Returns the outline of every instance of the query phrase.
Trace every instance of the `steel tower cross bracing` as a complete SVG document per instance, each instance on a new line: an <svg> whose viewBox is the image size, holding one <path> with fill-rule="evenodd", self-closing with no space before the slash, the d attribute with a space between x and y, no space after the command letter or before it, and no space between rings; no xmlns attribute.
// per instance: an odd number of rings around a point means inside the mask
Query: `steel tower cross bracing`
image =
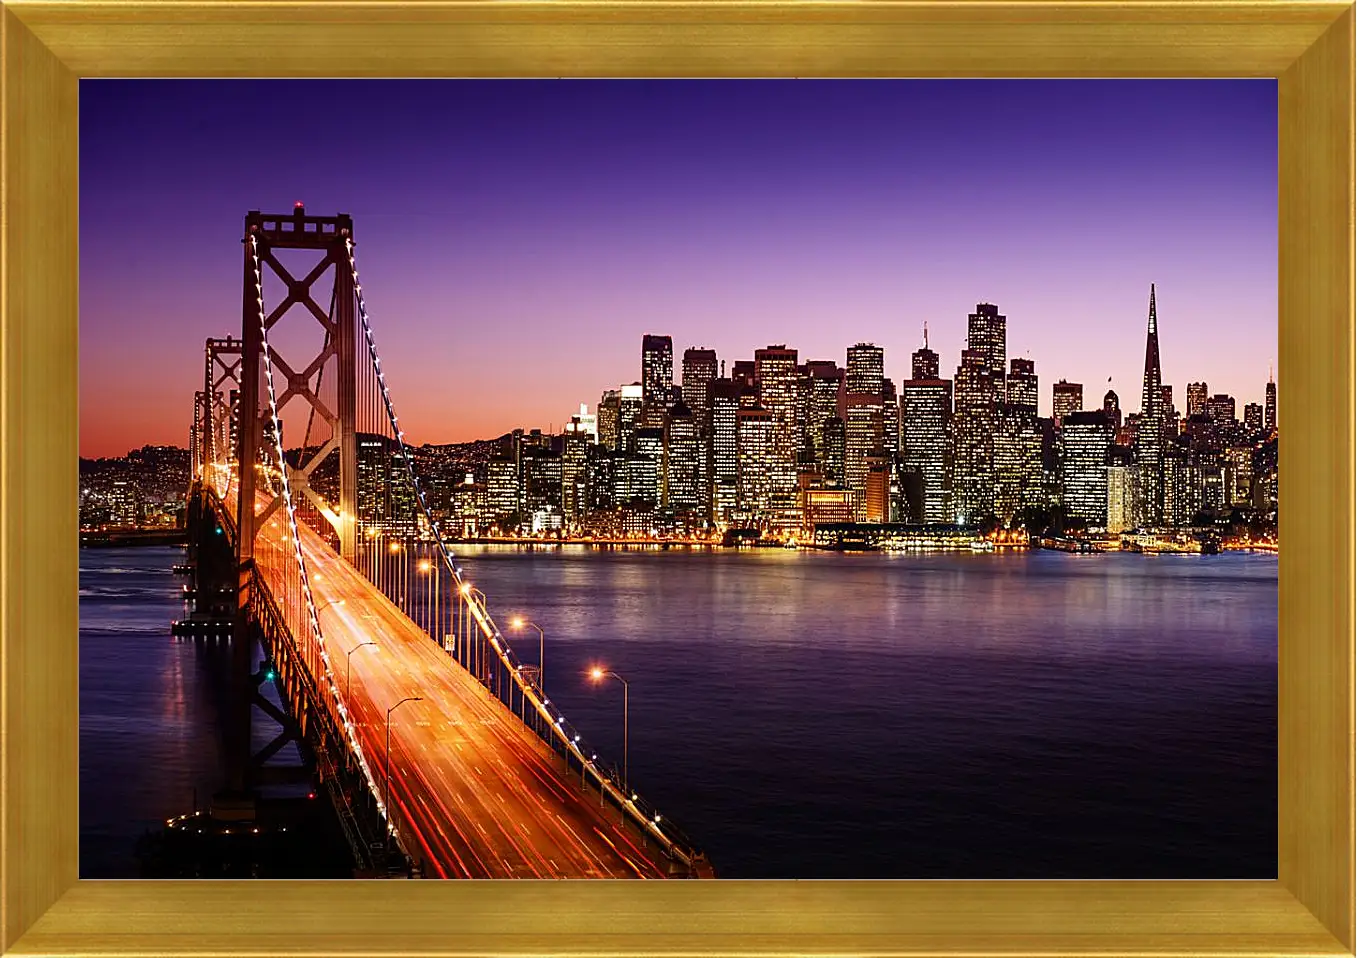
<svg viewBox="0 0 1357 958"><path fill-rule="evenodd" d="M346 243L352 236L352 220L346 213L332 217L308 216L299 204L290 216L265 215L251 210L246 219L246 235L255 237L261 263L268 266L287 288L286 297L266 316L265 327L269 332L296 307L303 307L325 330L324 344L315 357L282 357L275 348L270 358L284 381L276 402L281 410L292 398L305 399L330 428L329 440L288 471L295 491L308 497L336 530L343 558L353 561L355 551L357 503L356 382L356 332L353 278ZM254 514L245 504L253 503L256 486L253 470L244 466L258 461L267 409L259 392L259 370L263 370L262 333L252 315L256 305L253 270L247 250L243 311L245 387L242 391L242 420L239 461L241 466L240 509L242 559L247 557L263 514ZM338 449L339 493L337 504L324 501L309 484L312 471ZM304 278L296 279L274 254L275 249L313 250L323 254ZM329 268L333 267L332 312L322 309L310 292ZM318 377L330 368L336 394L335 409L329 408L319 394Z"/></svg>
<svg viewBox="0 0 1357 958"><path fill-rule="evenodd" d="M280 408L293 397L304 399L331 428L329 439L306 460L287 470L293 489L309 497L337 530L343 557L353 560L357 475L356 449L355 348L356 341L353 278L346 245L352 236L352 220L346 213L331 217L308 216L300 203L289 215L269 215L250 210L245 223L236 455L237 493L237 613L234 631L232 673L232 711L226 732L227 764L232 789L244 793L251 785L251 637L249 612L256 535L272 513L284 504L281 494L275 494L260 509L256 495L264 491L258 470L265 447L265 423L271 421L270 405L261 388L265 367L265 332L271 332L295 307L302 307L325 329L324 343L316 357L284 356L271 349L269 359L283 384L275 406ZM320 500L309 484L311 471L337 449L340 475L338 510ZM262 320L258 287L265 264L287 289L282 301ZM313 250L322 255L308 273L299 280L277 259L276 249ZM310 291L333 266L333 315L319 306ZM335 409L328 408L318 393L319 374L331 366L336 397Z"/></svg>
<svg viewBox="0 0 1357 958"><path fill-rule="evenodd" d="M208 338L205 343L204 382L205 405L203 409L199 435L203 463L219 462L233 454L236 422L236 405L241 385L242 354L243 344L241 339L228 336L224 339Z"/></svg>

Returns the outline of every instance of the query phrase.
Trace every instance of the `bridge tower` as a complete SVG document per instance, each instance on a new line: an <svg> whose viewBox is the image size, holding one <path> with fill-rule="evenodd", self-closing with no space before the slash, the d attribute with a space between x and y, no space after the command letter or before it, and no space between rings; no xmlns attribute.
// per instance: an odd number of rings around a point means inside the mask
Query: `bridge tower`
<svg viewBox="0 0 1357 958"><path fill-rule="evenodd" d="M231 459L235 452L236 419L242 376L242 340L228 336L224 339L208 338L205 344L203 403L199 408L198 448L194 449L195 459L205 464Z"/></svg>
<svg viewBox="0 0 1357 958"><path fill-rule="evenodd" d="M288 447L305 458L288 466L289 482L294 498L305 496L336 530L342 556L351 561L355 553L357 502L356 377L356 313L354 280L346 243L352 238L352 220L346 213L329 217L309 216L300 202L289 214L272 215L250 210L245 219L242 317L236 457L238 481L237 518L237 609L233 648L234 714L227 733L228 767L232 790L245 794L251 787L250 725L253 701L249 593L256 535L273 510L284 507L281 496L256 500L265 489L256 476L271 419L264 379L264 333L270 336L270 353L279 410L295 399L309 406L308 416L318 416L329 428L328 440L308 456L298 437L287 433ZM316 355L279 353L279 328L318 321L325 335ZM338 503L329 502L311 487L313 470L338 452ZM261 320L254 260L258 258L260 283L268 273L280 281L286 292ZM311 251L308 269L298 277L279 259L280 250ZM333 266L329 310L322 307L313 294ZM328 378L334 396L326 403L319 383Z"/></svg>

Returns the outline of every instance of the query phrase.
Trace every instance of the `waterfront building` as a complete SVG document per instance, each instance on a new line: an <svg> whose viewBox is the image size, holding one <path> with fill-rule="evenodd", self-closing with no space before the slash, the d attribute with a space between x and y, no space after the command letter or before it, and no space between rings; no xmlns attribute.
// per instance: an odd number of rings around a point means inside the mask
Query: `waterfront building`
<svg viewBox="0 0 1357 958"><path fill-rule="evenodd" d="M849 523L854 521L854 510L851 492L846 489L809 486L801 490L801 510L803 531L811 533L816 526L831 523Z"/></svg>
<svg viewBox="0 0 1357 958"><path fill-rule="evenodd" d="M1063 451L1062 462L1063 504L1066 520L1095 528L1106 527L1108 518L1108 462L1112 431L1104 413L1100 410L1074 412L1067 416L1061 430Z"/></svg>

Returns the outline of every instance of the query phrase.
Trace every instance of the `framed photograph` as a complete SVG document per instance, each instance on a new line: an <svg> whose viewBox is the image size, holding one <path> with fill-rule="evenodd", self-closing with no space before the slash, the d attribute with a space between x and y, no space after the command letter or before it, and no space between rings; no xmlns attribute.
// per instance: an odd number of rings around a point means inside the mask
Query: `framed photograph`
<svg viewBox="0 0 1357 958"><path fill-rule="evenodd" d="M1353 5L687 4L10 3L3 4L0 543L3 547L3 947L7 953L841 954L970 953L1353 954L1354 450Z"/></svg>

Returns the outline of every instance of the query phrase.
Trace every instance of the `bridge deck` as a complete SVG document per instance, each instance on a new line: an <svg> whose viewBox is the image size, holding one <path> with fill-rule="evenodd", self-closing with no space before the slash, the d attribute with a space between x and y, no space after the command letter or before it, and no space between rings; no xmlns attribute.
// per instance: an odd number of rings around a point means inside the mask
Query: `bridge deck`
<svg viewBox="0 0 1357 958"><path fill-rule="evenodd" d="M583 792L577 779L561 771L540 739L438 646L413 621L312 530L303 526L302 539L323 634L342 681L344 654L363 641L376 641L379 648L356 653L351 662L352 702L360 742L379 787L385 746L386 708L408 695L424 696L393 715L391 729L391 798L396 822L411 854L426 859L429 873L444 877L537 878L667 878L664 855L619 824L618 810L600 807L596 792ZM268 564L272 549L256 549L257 568L274 588L285 571ZM278 526L269 523L260 537Z"/></svg>

